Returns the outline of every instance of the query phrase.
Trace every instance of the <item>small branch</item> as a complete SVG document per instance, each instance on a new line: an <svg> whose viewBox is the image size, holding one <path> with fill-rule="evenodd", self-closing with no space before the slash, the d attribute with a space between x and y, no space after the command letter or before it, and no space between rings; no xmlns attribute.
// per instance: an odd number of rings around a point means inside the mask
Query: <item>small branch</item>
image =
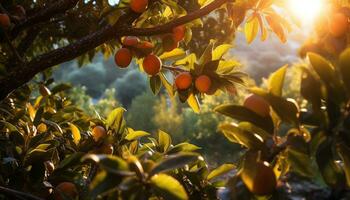
<svg viewBox="0 0 350 200"><path fill-rule="evenodd" d="M189 72L187 70L175 67L171 66L167 66L163 65L162 68L165 69L172 71L185 72Z"/></svg>
<svg viewBox="0 0 350 200"><path fill-rule="evenodd" d="M148 36L171 32L174 27L185 24L203 16L207 15L214 10L220 7L225 3L229 1L230 0L215 0L203 8L202 8L192 12L182 17L180 17L162 25L150 28L130 28L124 31L122 36Z"/></svg>
<svg viewBox="0 0 350 200"><path fill-rule="evenodd" d="M21 22L14 27L11 34L12 38L14 38L23 30L27 28L36 24L50 20L52 17L60 13L64 13L66 11L72 8L77 4L79 0L59 0L54 3L50 3L45 7L40 10L31 16L27 17L27 19Z"/></svg>
<svg viewBox="0 0 350 200"><path fill-rule="evenodd" d="M20 196L35 200L44 200L40 198L33 195L22 192L15 190L11 189L1 186L0 187L0 191L8 194L16 196Z"/></svg>

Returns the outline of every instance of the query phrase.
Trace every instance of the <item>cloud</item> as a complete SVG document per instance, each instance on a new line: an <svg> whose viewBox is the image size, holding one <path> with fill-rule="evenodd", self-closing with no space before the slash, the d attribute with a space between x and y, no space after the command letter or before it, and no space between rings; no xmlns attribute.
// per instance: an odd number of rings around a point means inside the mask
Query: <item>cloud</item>
<svg viewBox="0 0 350 200"><path fill-rule="evenodd" d="M273 71L286 64L290 64L296 62L300 59L297 54L299 49L302 42L306 37L303 33L297 31L287 37L289 38L287 43L283 44L279 40L275 35L271 34L267 40L263 42L258 38L251 44L247 44L245 37L242 32L238 32L235 41L235 46L230 52L231 56L235 57L238 60L243 64L243 70L249 74L254 79L259 82L262 77L266 77Z"/></svg>

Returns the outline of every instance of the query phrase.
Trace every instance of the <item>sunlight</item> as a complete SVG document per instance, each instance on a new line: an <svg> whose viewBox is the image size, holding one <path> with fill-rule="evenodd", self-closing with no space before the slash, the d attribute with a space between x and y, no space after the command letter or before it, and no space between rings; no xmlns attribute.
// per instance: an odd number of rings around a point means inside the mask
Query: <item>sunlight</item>
<svg viewBox="0 0 350 200"><path fill-rule="evenodd" d="M324 8L325 6L324 0L287 0L288 2L288 7L295 16L296 17L303 23L309 23L313 22L315 18L319 15Z"/></svg>

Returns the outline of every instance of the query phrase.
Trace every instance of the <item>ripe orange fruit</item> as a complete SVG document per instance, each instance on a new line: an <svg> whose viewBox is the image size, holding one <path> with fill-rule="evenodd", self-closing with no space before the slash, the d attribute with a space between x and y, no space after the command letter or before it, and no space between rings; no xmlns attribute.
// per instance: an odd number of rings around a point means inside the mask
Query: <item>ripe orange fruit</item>
<svg viewBox="0 0 350 200"><path fill-rule="evenodd" d="M56 186L54 193L54 199L57 200L62 200L65 198L60 194L64 194L66 196L72 198L70 199L75 199L78 195L78 191L76 187L73 183L69 182L63 182Z"/></svg>
<svg viewBox="0 0 350 200"><path fill-rule="evenodd" d="M124 38L123 43L125 46L133 46L137 45L140 41L138 37L132 36L128 36Z"/></svg>
<svg viewBox="0 0 350 200"><path fill-rule="evenodd" d="M161 69L162 65L162 61L160 60L158 56L151 54L150 54L144 58L143 63L143 68L146 73L153 76L159 73Z"/></svg>
<svg viewBox="0 0 350 200"><path fill-rule="evenodd" d="M119 67L124 68L128 67L131 62L132 58L132 55L129 49L125 48L122 48L118 50L115 55L115 62Z"/></svg>
<svg viewBox="0 0 350 200"><path fill-rule="evenodd" d="M106 154L112 154L114 149L113 145L111 144L104 144L100 147L99 152L99 153Z"/></svg>
<svg viewBox="0 0 350 200"><path fill-rule="evenodd" d="M130 2L130 6L131 10L137 13L143 13L146 9L148 4L148 0L131 0Z"/></svg>
<svg viewBox="0 0 350 200"><path fill-rule="evenodd" d="M198 77L195 81L195 86L199 92L203 93L207 93L210 90L211 86L212 83L210 78L206 75L202 75Z"/></svg>
<svg viewBox="0 0 350 200"><path fill-rule="evenodd" d="M172 34L168 34L164 36L163 36L162 40L163 50L167 52L171 51L176 48L177 48L179 44L178 41L177 42Z"/></svg>
<svg viewBox="0 0 350 200"><path fill-rule="evenodd" d="M346 34L349 28L349 20L347 16L345 14L341 13L336 13L330 18L329 25L329 30L332 36L336 37L340 37Z"/></svg>
<svg viewBox="0 0 350 200"><path fill-rule="evenodd" d="M179 42L183 40L185 36L186 29L184 25L179 25L181 26L178 26L174 28L172 29L174 30L172 30L175 41Z"/></svg>
<svg viewBox="0 0 350 200"><path fill-rule="evenodd" d="M244 102L244 107L245 107L251 110L259 115L263 117L267 117L270 113L270 106L268 102L266 100L259 96L255 94L252 94L247 97L246 98Z"/></svg>
<svg viewBox="0 0 350 200"><path fill-rule="evenodd" d="M177 88L177 89L181 90L185 90L189 88L191 86L192 82L192 78L191 74L187 72L183 72L176 76L175 80L175 84Z"/></svg>
<svg viewBox="0 0 350 200"><path fill-rule="evenodd" d="M251 171L243 170L241 176L243 181L247 187L253 194L260 195L267 195L272 194L276 187L277 183L276 176L273 170L273 169L268 163L264 162L257 162L255 167L256 171L253 173L249 172Z"/></svg>
<svg viewBox="0 0 350 200"><path fill-rule="evenodd" d="M105 128L101 126L95 126L92 131L92 134L93 138L96 142L99 141L99 140L107 135Z"/></svg>
<svg viewBox="0 0 350 200"><path fill-rule="evenodd" d="M9 28L11 24L9 16L6 14L0 14L0 26L5 29Z"/></svg>

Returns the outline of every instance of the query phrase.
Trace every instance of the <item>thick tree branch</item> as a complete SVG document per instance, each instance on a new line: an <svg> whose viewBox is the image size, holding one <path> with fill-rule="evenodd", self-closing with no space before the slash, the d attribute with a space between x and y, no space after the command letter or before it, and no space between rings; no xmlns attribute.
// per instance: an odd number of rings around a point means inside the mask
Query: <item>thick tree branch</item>
<svg viewBox="0 0 350 200"><path fill-rule="evenodd" d="M213 2L202 8L179 18L175 19L168 23L151 28L129 28L133 21L140 16L130 11L120 17L118 21L112 26L108 25L100 30L85 37L67 46L52 51L37 57L32 60L24 66L20 66L10 70L4 78L0 78L0 100L4 99L12 91L30 80L38 73L51 67L73 59L104 43L117 37L132 35L137 36L150 36L164 33L171 32L174 27L185 24L208 14L221 6L229 0L214 0Z"/></svg>
<svg viewBox="0 0 350 200"><path fill-rule="evenodd" d="M0 186L0 190L2 194L3 193L13 196L12 197L14 196L18 198L18 196L21 197L25 197L26 199L39 200L44 200L38 197L34 196L33 195L18 191L4 187Z"/></svg>
<svg viewBox="0 0 350 200"><path fill-rule="evenodd" d="M29 27L42 22L50 20L52 17L60 13L63 13L68 10L72 8L77 4L79 0L59 0L54 3L48 5L48 6L43 8L33 15L28 17L27 19L21 22L14 27L11 34L12 38L16 37L21 31Z"/></svg>

